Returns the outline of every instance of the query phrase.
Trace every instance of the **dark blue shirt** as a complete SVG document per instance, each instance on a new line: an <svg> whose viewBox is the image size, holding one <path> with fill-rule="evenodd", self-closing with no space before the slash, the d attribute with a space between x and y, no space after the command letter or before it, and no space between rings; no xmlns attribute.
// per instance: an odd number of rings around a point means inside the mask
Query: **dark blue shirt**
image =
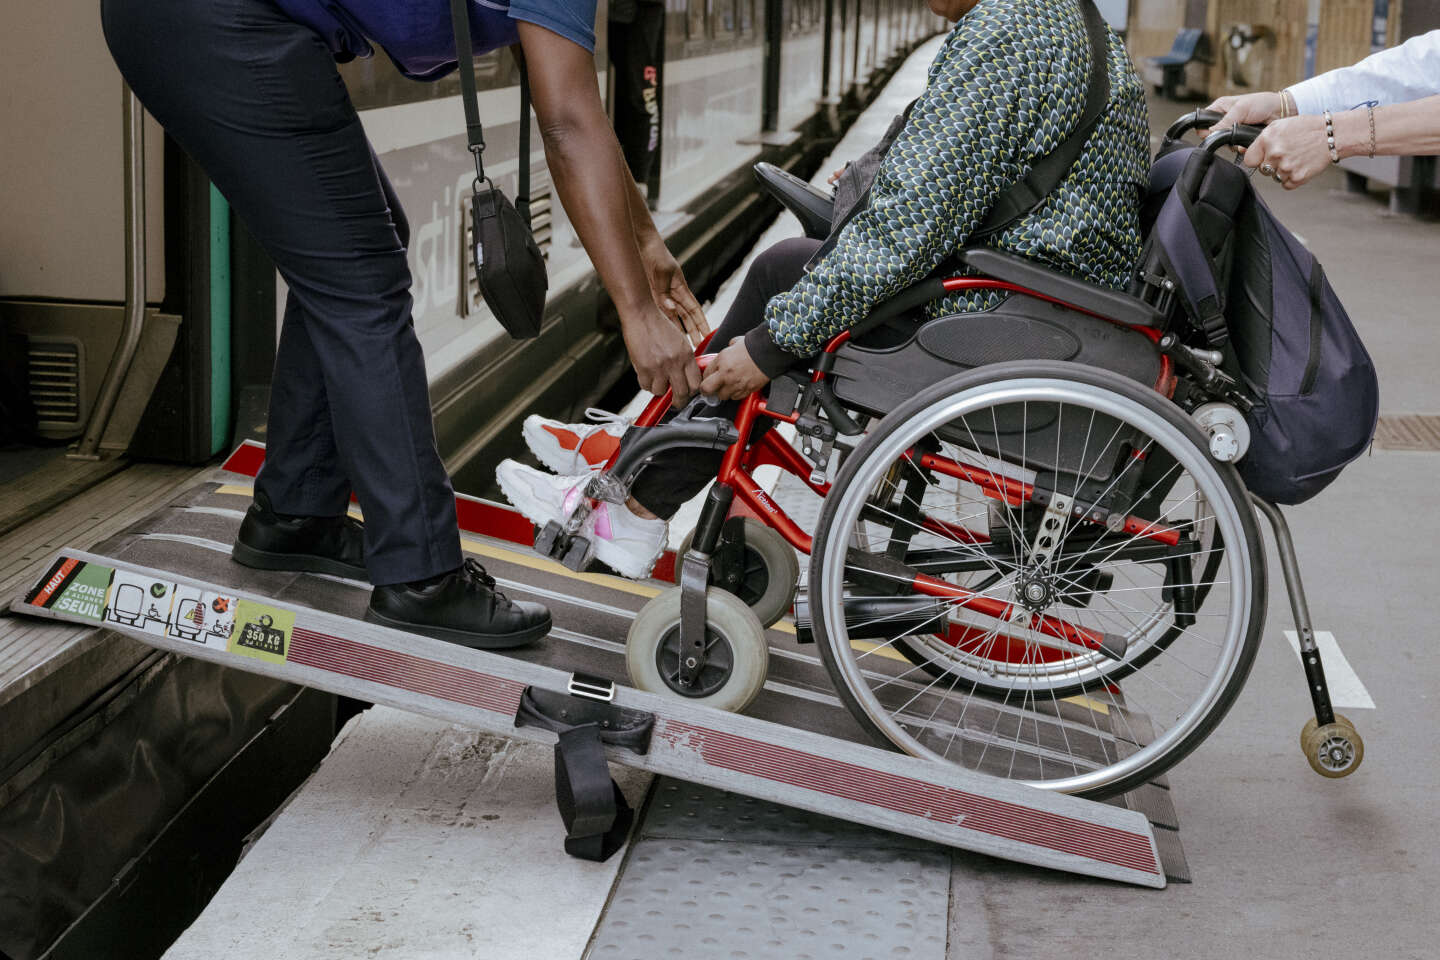
<svg viewBox="0 0 1440 960"><path fill-rule="evenodd" d="M403 74L417 80L434 80L455 67L455 47L449 0L276 0L277 5L295 20L316 30L340 62L373 55L372 43L381 45ZM477 55L519 42L516 21L530 22L546 28L592 51L595 45L594 26L597 0L469 0L474 50Z"/></svg>

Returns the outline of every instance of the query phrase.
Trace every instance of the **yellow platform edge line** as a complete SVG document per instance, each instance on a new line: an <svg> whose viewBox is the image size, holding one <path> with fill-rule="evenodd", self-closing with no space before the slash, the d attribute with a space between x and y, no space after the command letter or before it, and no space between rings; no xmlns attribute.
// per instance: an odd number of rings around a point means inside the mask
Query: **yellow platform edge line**
<svg viewBox="0 0 1440 960"><path fill-rule="evenodd" d="M608 575L573 571L556 562L525 551L507 548L485 541L474 535L461 533L461 543L467 552L489 558L651 599L666 588ZM252 496L253 485L227 484L217 488L216 493L223 494ZM783 621L770 628L783 633L795 634L793 623ZM363 515L357 506L351 505L349 514L361 520Z"/></svg>

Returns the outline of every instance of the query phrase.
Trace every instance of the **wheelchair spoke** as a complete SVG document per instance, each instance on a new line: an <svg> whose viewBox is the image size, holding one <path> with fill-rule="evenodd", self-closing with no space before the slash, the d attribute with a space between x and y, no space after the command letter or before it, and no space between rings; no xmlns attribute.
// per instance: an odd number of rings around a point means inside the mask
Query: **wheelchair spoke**
<svg viewBox="0 0 1440 960"><path fill-rule="evenodd" d="M1258 551L1253 519L1237 482L1210 459L1190 421L1164 401L1102 375L1063 365L1037 379L1008 381L983 368L921 394L881 421L848 459L823 507L809 581L812 614L824 658L846 702L866 724L906 751L1061 790L1104 794L1169 767L1214 724L1237 692L1258 639ZM852 595L868 604L846 616L844 598Z"/></svg>

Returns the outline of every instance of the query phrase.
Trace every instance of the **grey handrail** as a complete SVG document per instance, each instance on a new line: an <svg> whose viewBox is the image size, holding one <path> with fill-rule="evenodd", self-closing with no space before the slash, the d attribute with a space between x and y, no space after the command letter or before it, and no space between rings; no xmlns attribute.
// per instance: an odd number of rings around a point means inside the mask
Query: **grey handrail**
<svg viewBox="0 0 1440 960"><path fill-rule="evenodd" d="M125 276L125 317L122 331L81 440L70 455L79 458L94 459L141 339L146 305L146 265L144 122L143 106L128 86L124 84L123 143L124 160Z"/></svg>

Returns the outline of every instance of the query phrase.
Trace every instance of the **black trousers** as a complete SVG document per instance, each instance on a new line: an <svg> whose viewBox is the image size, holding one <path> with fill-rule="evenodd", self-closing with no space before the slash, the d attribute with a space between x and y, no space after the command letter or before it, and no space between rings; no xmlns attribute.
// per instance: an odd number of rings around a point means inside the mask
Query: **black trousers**
<svg viewBox="0 0 1440 960"><path fill-rule="evenodd" d="M615 69L614 78L615 87L613 109L616 134L633 179L641 184L649 182L660 145L661 125L660 103L661 71L664 44L665 8L663 2L644 0L634 3L611 3L609 7L608 44L610 60Z"/></svg>
<svg viewBox="0 0 1440 960"><path fill-rule="evenodd" d="M763 322L765 307L771 298L790 289L802 276L804 267L823 241L806 238L791 238L775 244L756 257L745 277L735 300L712 340L711 352L717 352L735 338L740 337ZM637 477L631 493L644 508L667 520L687 501L713 481L724 456L724 452L693 449L677 449L657 454ZM732 402L717 407L710 415L733 417L740 404ZM767 417L756 424L756 434L771 427L774 421Z"/></svg>
<svg viewBox="0 0 1440 960"><path fill-rule="evenodd" d="M256 482L275 510L285 514L324 516L344 513L353 488L366 517L366 564L374 584L419 580L457 567L462 561L451 486L436 449L423 355L412 325L407 221L377 161L329 52L315 32L292 21L268 0L102 0L104 34L122 74L149 111L201 166L273 259L289 288L272 389L265 464Z"/></svg>

